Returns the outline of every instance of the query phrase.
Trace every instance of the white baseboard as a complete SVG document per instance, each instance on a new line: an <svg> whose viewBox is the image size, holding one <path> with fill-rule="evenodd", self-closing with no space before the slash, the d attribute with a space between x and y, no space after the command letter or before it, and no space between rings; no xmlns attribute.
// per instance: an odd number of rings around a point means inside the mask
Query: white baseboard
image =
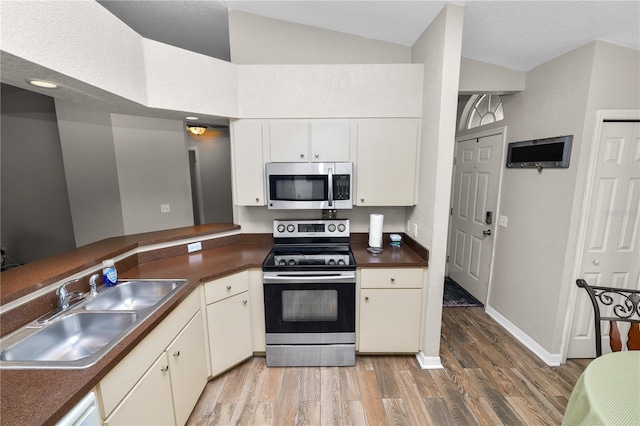
<svg viewBox="0 0 640 426"><path fill-rule="evenodd" d="M554 354L549 352L506 318L490 306L486 306L486 313L490 316L511 334L519 341L529 349L545 363L550 366L557 366L561 365L562 358L561 354Z"/></svg>
<svg viewBox="0 0 640 426"><path fill-rule="evenodd" d="M425 356L423 352L421 351L416 354L416 358L422 370L423 369L442 369L444 368L442 364L439 356L435 357L429 357Z"/></svg>

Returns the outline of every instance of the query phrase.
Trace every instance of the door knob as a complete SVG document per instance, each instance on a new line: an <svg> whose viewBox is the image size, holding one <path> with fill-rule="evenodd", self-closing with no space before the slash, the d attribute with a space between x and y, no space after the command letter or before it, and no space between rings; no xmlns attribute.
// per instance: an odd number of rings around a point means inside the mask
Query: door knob
<svg viewBox="0 0 640 426"><path fill-rule="evenodd" d="M492 234L491 229L489 229L484 231L483 230L483 235L488 236L490 236Z"/></svg>

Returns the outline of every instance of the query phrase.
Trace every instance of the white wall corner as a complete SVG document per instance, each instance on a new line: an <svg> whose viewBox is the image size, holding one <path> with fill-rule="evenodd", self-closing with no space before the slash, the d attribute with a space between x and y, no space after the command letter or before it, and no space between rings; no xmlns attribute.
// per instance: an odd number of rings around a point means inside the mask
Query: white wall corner
<svg viewBox="0 0 640 426"><path fill-rule="evenodd" d="M439 356L435 357L429 357L424 354L425 353L421 351L416 354L416 358L422 370L429 369L444 369Z"/></svg>
<svg viewBox="0 0 640 426"><path fill-rule="evenodd" d="M549 352L505 317L490 306L486 306L486 313L490 316L518 340L549 366L560 366L562 362L562 354L554 354Z"/></svg>

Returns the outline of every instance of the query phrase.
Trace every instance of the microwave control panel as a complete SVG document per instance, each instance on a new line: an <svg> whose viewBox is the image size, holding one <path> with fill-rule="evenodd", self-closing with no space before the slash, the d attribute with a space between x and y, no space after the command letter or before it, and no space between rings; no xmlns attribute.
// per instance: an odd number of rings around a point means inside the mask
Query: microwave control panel
<svg viewBox="0 0 640 426"><path fill-rule="evenodd" d="M350 190L351 182L350 175L333 175L333 190L334 188L333 199L336 200L349 200L351 197Z"/></svg>

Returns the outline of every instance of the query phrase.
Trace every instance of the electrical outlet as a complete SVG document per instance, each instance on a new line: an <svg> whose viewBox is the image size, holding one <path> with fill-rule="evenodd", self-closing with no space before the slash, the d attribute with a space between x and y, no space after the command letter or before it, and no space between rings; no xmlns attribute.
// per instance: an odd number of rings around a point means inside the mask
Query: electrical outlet
<svg viewBox="0 0 640 426"><path fill-rule="evenodd" d="M202 246L201 242L196 242L194 243L188 244L188 253L190 253L202 250Z"/></svg>
<svg viewBox="0 0 640 426"><path fill-rule="evenodd" d="M417 238L418 232L418 226L415 222L413 225L413 237Z"/></svg>
<svg viewBox="0 0 640 426"><path fill-rule="evenodd" d="M507 228L507 217L499 214L498 225L502 227Z"/></svg>
<svg viewBox="0 0 640 426"><path fill-rule="evenodd" d="M170 211L170 205L168 204L163 204L159 207L161 208L161 213L169 213Z"/></svg>

